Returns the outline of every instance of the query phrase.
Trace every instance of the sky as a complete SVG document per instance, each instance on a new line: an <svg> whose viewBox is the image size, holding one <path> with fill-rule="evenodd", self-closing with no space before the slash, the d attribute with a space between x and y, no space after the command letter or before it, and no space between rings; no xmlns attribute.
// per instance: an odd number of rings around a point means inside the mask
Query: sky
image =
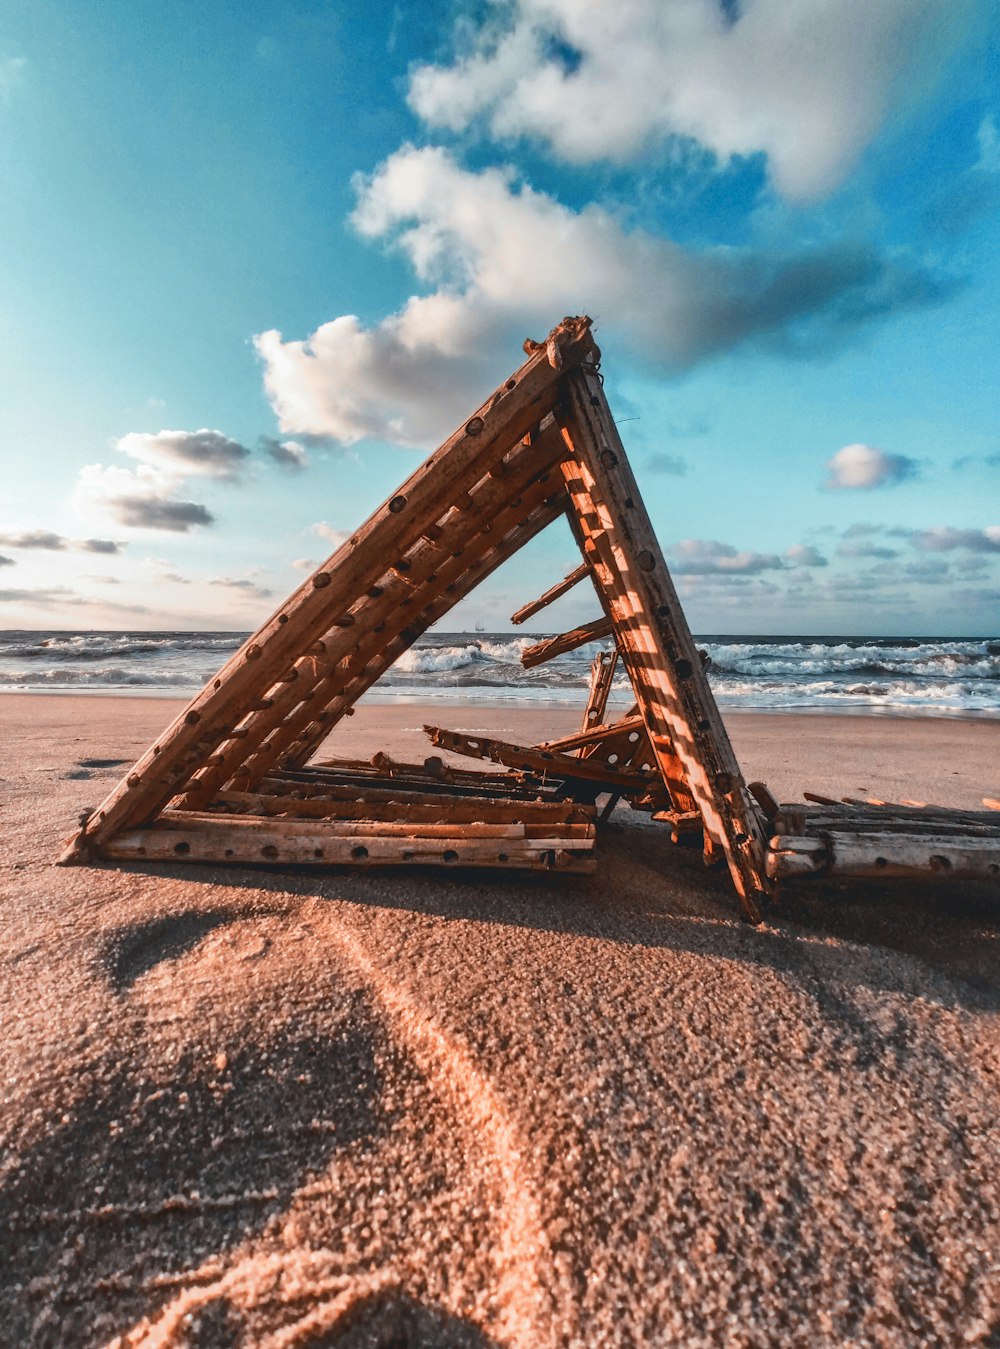
<svg viewBox="0 0 1000 1349"><path fill-rule="evenodd" d="M996 636L1000 631L1000 13L994 0L430 0L415 5L300 0L8 1L0 5L0 628L254 629L521 362L524 337L540 338L567 313L593 316L609 400L692 627L698 633ZM568 530L557 523L438 626L507 630L508 615L576 565ZM550 631L597 617L597 598L581 585L534 623Z"/></svg>

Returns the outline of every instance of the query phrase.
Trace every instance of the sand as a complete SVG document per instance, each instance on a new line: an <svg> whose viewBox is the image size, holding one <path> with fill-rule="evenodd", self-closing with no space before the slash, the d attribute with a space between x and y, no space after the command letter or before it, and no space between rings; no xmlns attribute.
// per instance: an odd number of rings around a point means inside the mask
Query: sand
<svg viewBox="0 0 1000 1349"><path fill-rule="evenodd" d="M57 869L50 864L79 811L98 800L175 711L168 700L8 696L0 700L3 1154L0 1188L0 1342L5 1345L384 1346L996 1345L1000 1332L996 1253L1000 1249L998 896L976 885L800 887L756 930L739 923L726 876L629 811L615 813L593 878L318 873L162 865ZM728 720L747 773L791 800L804 788L971 806L999 793L1000 724L984 722L739 715ZM347 754L384 747L423 756L423 720L528 738L573 722L507 710L362 707L336 745Z"/></svg>

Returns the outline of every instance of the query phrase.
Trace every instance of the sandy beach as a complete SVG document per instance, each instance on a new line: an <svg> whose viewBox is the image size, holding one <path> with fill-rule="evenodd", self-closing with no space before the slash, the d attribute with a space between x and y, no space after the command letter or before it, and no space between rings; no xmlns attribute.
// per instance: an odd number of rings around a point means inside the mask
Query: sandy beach
<svg viewBox="0 0 1000 1349"><path fill-rule="evenodd" d="M182 704L165 699L12 695L1 698L3 1178L0 1187L0 1345L238 1346L687 1346L991 1345L999 1334L1000 895L980 885L817 884L788 891L758 930L740 924L728 879L642 817L619 808L600 842L597 874L579 878L369 874L168 865L56 868L51 864L82 810L94 806ZM812 791L972 807L1000 794L1000 721L734 714L726 719L745 772L788 801ZM425 721L528 741L573 729L577 715L495 707L362 706L329 744L330 753L423 758Z"/></svg>

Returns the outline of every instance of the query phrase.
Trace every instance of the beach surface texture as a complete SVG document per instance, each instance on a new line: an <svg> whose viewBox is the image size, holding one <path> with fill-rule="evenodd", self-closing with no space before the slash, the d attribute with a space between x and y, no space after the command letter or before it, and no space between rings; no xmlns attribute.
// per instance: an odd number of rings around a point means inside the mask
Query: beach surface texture
<svg viewBox="0 0 1000 1349"><path fill-rule="evenodd" d="M740 923L726 870L704 870L699 850L671 846L668 830L621 808L600 840L597 874L578 878L298 871L175 865L53 867L62 842L176 712L166 699L7 695L0 702L3 1084L0 1202L0 1344L14 1346L575 1346L944 1346L1000 1344L1000 1111L998 892L977 885L819 884L789 889L757 930ZM1000 793L1000 721L732 714L726 719L747 778L763 779L785 801L816 792L977 808ZM423 758L421 706L365 706L337 731L330 753ZM573 729L577 714L453 706L444 724L526 742Z"/></svg>

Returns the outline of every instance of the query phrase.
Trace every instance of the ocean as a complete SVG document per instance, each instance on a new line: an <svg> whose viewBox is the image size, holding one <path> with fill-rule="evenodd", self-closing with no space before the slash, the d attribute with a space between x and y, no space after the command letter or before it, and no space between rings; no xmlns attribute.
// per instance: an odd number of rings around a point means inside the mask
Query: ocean
<svg viewBox="0 0 1000 1349"><path fill-rule="evenodd" d="M710 680L722 709L952 715L1000 717L1000 639L701 635L695 640L711 656ZM0 631L0 691L122 693L185 696L197 691L249 634L228 632ZM435 632L422 637L365 697L367 702L478 703L579 706L584 701L590 663L601 643L592 644L530 671L519 664L520 651L546 634ZM623 708L631 699L626 680L618 679L611 706Z"/></svg>

